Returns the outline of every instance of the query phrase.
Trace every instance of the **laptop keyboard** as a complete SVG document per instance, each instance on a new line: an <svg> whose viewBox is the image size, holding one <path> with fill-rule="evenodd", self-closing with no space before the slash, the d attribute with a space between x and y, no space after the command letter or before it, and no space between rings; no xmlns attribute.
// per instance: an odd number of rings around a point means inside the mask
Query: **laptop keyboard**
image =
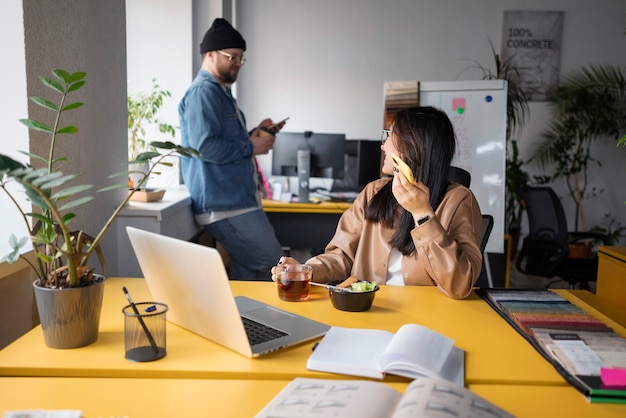
<svg viewBox="0 0 626 418"><path fill-rule="evenodd" d="M242 317L243 324L250 343L250 345L255 345L269 341L288 335L288 334L282 331L277 329L254 321L248 318Z"/></svg>

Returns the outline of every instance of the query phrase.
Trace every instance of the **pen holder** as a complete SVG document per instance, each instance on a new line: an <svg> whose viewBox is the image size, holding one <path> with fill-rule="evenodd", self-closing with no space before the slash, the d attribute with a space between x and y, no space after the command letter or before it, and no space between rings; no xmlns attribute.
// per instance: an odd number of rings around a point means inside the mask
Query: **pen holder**
<svg viewBox="0 0 626 418"><path fill-rule="evenodd" d="M130 361L143 362L158 360L166 355L166 313L168 309L168 305L157 302L142 302L134 304L135 310L132 305L128 305L123 308L124 322L125 358Z"/></svg>

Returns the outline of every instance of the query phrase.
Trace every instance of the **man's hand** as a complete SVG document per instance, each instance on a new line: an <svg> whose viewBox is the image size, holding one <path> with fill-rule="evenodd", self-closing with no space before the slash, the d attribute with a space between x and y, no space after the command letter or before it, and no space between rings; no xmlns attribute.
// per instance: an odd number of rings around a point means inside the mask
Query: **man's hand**
<svg viewBox="0 0 626 418"><path fill-rule="evenodd" d="M252 142L253 146L253 154L256 155L263 154L267 154L273 146L275 140L275 136L266 132L262 131L260 127L255 129L253 133L250 137L250 141Z"/></svg>

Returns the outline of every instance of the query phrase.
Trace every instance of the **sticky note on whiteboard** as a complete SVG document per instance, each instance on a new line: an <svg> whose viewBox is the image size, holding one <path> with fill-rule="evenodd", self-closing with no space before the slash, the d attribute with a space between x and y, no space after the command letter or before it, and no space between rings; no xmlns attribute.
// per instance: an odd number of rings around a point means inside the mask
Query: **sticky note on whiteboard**
<svg viewBox="0 0 626 418"><path fill-rule="evenodd" d="M466 99L464 98L453 98L452 101L452 111L458 114L462 114L465 112L466 106Z"/></svg>

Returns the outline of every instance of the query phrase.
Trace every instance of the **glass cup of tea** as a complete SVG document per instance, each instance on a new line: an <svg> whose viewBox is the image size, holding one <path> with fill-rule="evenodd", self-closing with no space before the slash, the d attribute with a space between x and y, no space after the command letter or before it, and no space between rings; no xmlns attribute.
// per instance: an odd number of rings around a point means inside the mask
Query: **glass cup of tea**
<svg viewBox="0 0 626 418"><path fill-rule="evenodd" d="M310 283L312 276L312 270L311 266L304 264L287 264L284 267L277 280L278 295L280 299L287 301L304 301L309 299Z"/></svg>

